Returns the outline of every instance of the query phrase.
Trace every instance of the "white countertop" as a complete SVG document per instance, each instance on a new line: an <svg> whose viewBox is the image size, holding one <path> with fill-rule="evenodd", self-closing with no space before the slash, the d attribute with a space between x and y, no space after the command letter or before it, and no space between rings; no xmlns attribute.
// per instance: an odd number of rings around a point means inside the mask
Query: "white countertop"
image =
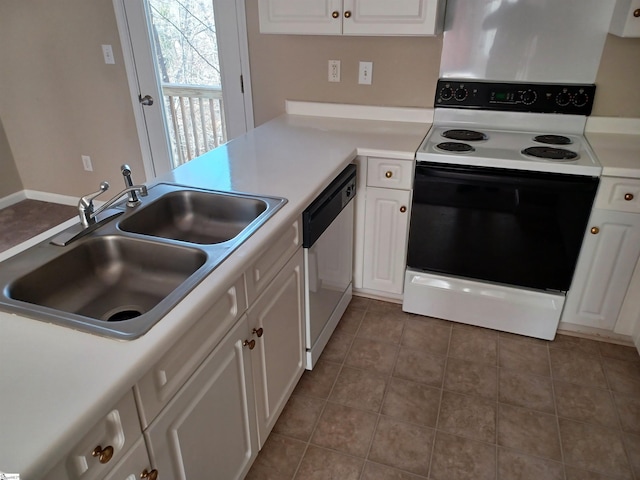
<svg viewBox="0 0 640 480"><path fill-rule="evenodd" d="M603 168L602 176L607 176L633 178L640 178L640 119L624 118L609 118L596 117L588 119L585 134Z"/></svg>
<svg viewBox="0 0 640 480"><path fill-rule="evenodd" d="M19 473L23 479L41 475L54 465L62 456L162 355L205 310L214 297L222 294L271 240L278 230L290 224L315 197L356 155L389 157L412 160L418 146L430 127L428 110L407 109L409 119L428 119L416 123L349 119L340 114L332 118L286 114L179 168L159 180L212 189L285 197L289 202L279 211L145 335L133 341L117 341L0 311L0 471ZM315 113L314 109L303 104L291 107L297 113ZM377 109L376 115L384 113L384 109ZM393 109L396 114L403 109Z"/></svg>

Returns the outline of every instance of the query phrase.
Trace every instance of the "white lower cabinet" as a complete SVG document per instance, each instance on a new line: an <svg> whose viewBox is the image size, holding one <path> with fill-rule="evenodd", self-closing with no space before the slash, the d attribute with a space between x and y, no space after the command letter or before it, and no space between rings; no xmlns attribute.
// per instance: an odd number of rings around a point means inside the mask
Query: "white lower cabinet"
<svg viewBox="0 0 640 480"><path fill-rule="evenodd" d="M217 478L228 480L244 478L258 452L254 395L251 364L251 352L249 348L250 334L247 317L243 316L234 327L219 344L145 432L150 457L161 478L177 480Z"/></svg>
<svg viewBox="0 0 640 480"><path fill-rule="evenodd" d="M405 270L411 194L410 190L400 190L384 188L367 187L365 212L363 266L362 285L364 289L375 290L383 293L402 294Z"/></svg>
<svg viewBox="0 0 640 480"><path fill-rule="evenodd" d="M251 354L255 390L257 422L259 444L261 448L304 370L304 340L305 336L303 317L303 250L299 248L296 253L281 270L248 311L249 323L251 330L251 339L256 342Z"/></svg>
<svg viewBox="0 0 640 480"><path fill-rule="evenodd" d="M640 214L598 209L594 209L591 216L587 233L584 240L571 287L568 293L562 317L562 322L613 331L615 326L637 261L640 254Z"/></svg>

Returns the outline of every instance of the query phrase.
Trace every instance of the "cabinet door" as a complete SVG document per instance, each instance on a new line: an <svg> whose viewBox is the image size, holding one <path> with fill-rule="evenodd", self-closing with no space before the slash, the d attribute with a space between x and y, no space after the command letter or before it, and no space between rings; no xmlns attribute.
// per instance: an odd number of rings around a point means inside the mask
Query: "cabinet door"
<svg viewBox="0 0 640 480"><path fill-rule="evenodd" d="M257 454L257 438L251 362L249 346L243 345L249 336L247 317L243 316L236 325L207 358L185 385L145 432L152 462L164 478L178 480L214 478L225 479L243 479Z"/></svg>
<svg viewBox="0 0 640 480"><path fill-rule="evenodd" d="M436 35L441 29L443 11L438 9L441 2L435 0L344 0L343 34L348 35Z"/></svg>
<svg viewBox="0 0 640 480"><path fill-rule="evenodd" d="M368 187L366 195L363 282L363 288L401 295L403 288L404 273L406 266L406 255L409 223L410 191Z"/></svg>
<svg viewBox="0 0 640 480"><path fill-rule="evenodd" d="M259 442L261 448L304 370L304 351L303 284L302 266L303 262L302 249L298 249L296 253L276 276L271 284L248 311L249 321L256 344L252 352L252 361L255 389Z"/></svg>
<svg viewBox="0 0 640 480"><path fill-rule="evenodd" d="M304 34L340 34L342 30L342 0L259 0L259 21L261 33Z"/></svg>
<svg viewBox="0 0 640 480"><path fill-rule="evenodd" d="M614 328L637 260L640 253L640 215L618 212L594 209L591 216L589 226L583 244L571 287L568 293L562 317L563 322L610 330Z"/></svg>

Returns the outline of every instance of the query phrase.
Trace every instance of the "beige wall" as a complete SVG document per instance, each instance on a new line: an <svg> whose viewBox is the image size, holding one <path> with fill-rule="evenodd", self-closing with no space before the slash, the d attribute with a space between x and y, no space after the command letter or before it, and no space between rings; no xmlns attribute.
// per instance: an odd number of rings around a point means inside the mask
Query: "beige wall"
<svg viewBox="0 0 640 480"><path fill-rule="evenodd" d="M258 125L284 112L285 99L355 104L397 106L431 107L438 77L442 37L368 37L265 35L259 33L257 1L247 0L246 5L255 121ZM361 85L357 83L359 61L373 61L373 85ZM327 82L329 59L341 61L341 83Z"/></svg>
<svg viewBox="0 0 640 480"><path fill-rule="evenodd" d="M2 188L15 191L23 188L75 196L94 190L100 181L106 179L118 187L121 183L119 164L127 162L133 167L136 181L144 181L143 168L112 4L112 0L55 0L55 8L50 0L0 0L0 114L11 151L20 176L13 175L13 182L0 170ZM258 125L282 113L285 99L376 105L431 107L438 74L442 37L364 37L259 35L256 0L246 0L255 119ZM640 117L640 39L623 39L609 35L598 75L595 115ZM372 86L357 85L357 67L360 60L374 62ZM327 62L330 58L342 61L342 82L327 82ZM100 44L113 44L117 65L104 65ZM83 154L92 156L95 172L84 172L80 158Z"/></svg>
<svg viewBox="0 0 640 480"><path fill-rule="evenodd" d="M144 180L143 168L113 8L112 0L19 0L21 1L0 1L0 114L24 187L28 189L75 196L95 191L100 181L109 180L115 188L123 185L118 166L122 163L131 163L137 181ZM112 44L117 65L106 65L102 57L101 44ZM94 172L84 172L81 160L82 154L91 156Z"/></svg>
<svg viewBox="0 0 640 480"><path fill-rule="evenodd" d="M257 1L246 0L255 122L256 126L284 112L284 99L375 105L433 107L435 84L438 78L442 36L434 38L406 37L376 37L265 35L259 33ZM597 92L593 115L640 117L640 39L624 39L608 35L597 80ZM374 62L372 86L357 85L357 69L359 60ZM342 78L340 83L328 83L328 59L341 60Z"/></svg>
<svg viewBox="0 0 640 480"><path fill-rule="evenodd" d="M7 196L22 190L23 189L22 182L19 176L13 157L3 126L1 119L0 120L0 199Z"/></svg>
<svg viewBox="0 0 640 480"><path fill-rule="evenodd" d="M608 35L601 61L596 81L597 87L593 111L592 115L603 116L640 117L640 38L622 38L612 35Z"/></svg>

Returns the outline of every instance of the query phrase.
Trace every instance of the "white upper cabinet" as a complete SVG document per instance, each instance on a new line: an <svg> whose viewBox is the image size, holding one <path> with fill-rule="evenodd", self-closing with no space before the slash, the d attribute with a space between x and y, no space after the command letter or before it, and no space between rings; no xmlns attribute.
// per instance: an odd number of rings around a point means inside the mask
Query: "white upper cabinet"
<svg viewBox="0 0 640 480"><path fill-rule="evenodd" d="M421 35L425 36L438 34L442 28L444 12L444 0L395 0L391 3L387 0L295 0L259 0L260 33L343 35Z"/></svg>
<svg viewBox="0 0 640 480"><path fill-rule="evenodd" d="M610 27L610 33L623 37L640 37L640 0L617 0Z"/></svg>

